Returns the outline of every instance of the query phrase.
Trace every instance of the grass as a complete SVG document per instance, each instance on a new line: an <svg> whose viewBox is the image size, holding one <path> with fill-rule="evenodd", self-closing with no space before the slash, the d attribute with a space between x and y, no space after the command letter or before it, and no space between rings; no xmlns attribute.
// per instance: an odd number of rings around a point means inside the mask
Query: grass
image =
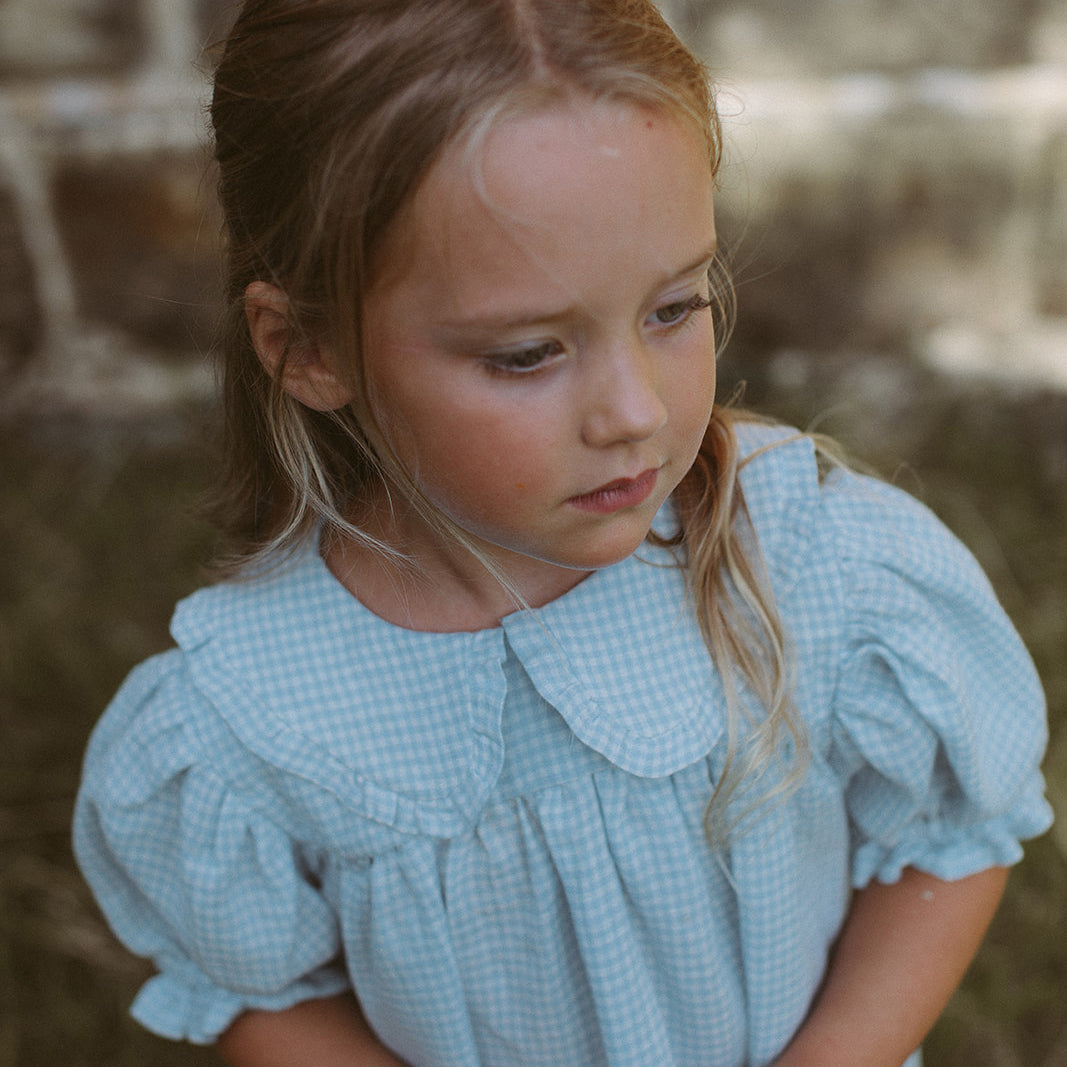
<svg viewBox="0 0 1067 1067"><path fill-rule="evenodd" d="M141 1031L125 1014L130 997L147 972L111 939L74 867L68 832L73 795L89 728L131 664L164 647L172 602L197 584L198 565L210 548L211 532L189 512L190 505L202 488L206 463L195 447L164 442L157 434L100 433L89 424L54 437L40 429L1 430L0 509L5 567L0 578L0 983L0 1066L5 1067L134 1067L220 1063L212 1054L162 1042Z"/></svg>
<svg viewBox="0 0 1067 1067"><path fill-rule="evenodd" d="M132 664L168 644L167 624L174 601L201 583L200 566L210 555L213 534L191 509L210 477L212 463L197 416L179 412L150 426L34 425L0 428L0 544L6 565L0 577L0 1067L117 1067L219 1064L212 1052L156 1040L127 1019L125 1008L147 971L114 943L74 868L67 832L82 752L93 721ZM994 395L956 386L909 368L871 360L807 361L796 357L754 367L747 400L805 427L817 419L859 457L926 500L977 553L1034 654L1049 694L1052 738L1048 768L1053 796L1062 812L1067 803L1067 398ZM1061 917L1067 914L1067 831L1059 830L1030 845L979 959L927 1045L927 1067L1067 1067L1067 1029L1062 1010L1067 964Z"/></svg>

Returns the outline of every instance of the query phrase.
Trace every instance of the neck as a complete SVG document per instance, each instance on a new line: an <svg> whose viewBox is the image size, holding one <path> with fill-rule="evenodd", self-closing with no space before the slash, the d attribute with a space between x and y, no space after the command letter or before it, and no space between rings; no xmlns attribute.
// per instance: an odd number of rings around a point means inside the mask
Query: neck
<svg viewBox="0 0 1067 1067"><path fill-rule="evenodd" d="M409 537L402 534L403 519L392 511L387 524L365 520L358 525L379 540L396 549L402 561L392 561L368 546L348 538L332 537L323 548L325 562L336 579L368 609L389 623L411 630L437 632L470 632L497 627L502 619L516 610L541 607L579 584L589 572L564 568L513 553L489 553L505 580L501 582L471 550L462 545Z"/></svg>

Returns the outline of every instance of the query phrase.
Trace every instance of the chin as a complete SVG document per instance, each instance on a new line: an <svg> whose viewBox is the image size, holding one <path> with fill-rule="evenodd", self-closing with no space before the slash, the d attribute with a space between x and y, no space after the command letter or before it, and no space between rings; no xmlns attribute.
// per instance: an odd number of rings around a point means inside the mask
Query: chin
<svg viewBox="0 0 1067 1067"><path fill-rule="evenodd" d="M623 539L618 539L602 546L598 546L585 554L583 559L566 565L575 569L588 570L600 570L622 562L628 558L641 547L647 534L647 530L639 536Z"/></svg>

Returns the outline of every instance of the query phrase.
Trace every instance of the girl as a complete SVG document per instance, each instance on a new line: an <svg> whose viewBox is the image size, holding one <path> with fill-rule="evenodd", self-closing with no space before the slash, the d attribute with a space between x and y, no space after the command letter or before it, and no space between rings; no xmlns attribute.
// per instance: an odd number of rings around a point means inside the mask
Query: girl
<svg viewBox="0 0 1067 1067"><path fill-rule="evenodd" d="M1030 663L972 559L924 509L891 489L820 462L811 441L715 406L715 348L729 305L717 263L712 197L721 141L705 72L645 0L247 0L218 67L212 111L229 239L231 324L225 350L229 470L223 522L237 549L229 579L181 603L172 626L178 647L136 669L93 736L75 825L79 860L120 937L159 967L133 1007L138 1019L165 1036L215 1042L234 1065L691 1065L703 1067L900 1067L914 1052L970 962L1024 839L1049 825L1038 767L1044 740L1041 694Z"/></svg>

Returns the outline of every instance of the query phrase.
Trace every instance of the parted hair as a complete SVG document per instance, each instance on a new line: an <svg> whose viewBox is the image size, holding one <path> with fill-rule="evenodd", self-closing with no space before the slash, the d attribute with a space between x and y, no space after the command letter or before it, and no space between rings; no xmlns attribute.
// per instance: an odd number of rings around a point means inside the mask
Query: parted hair
<svg viewBox="0 0 1067 1067"><path fill-rule="evenodd" d="M227 251L226 319L220 347L225 418L225 467L214 511L231 550L223 569L232 574L280 555L320 528L359 539L388 556L391 547L375 543L351 521L366 493L382 484L402 493L443 533L473 548L463 532L425 500L390 448L368 404L361 355L363 301L382 266L383 245L437 159L462 137L473 143L503 117L576 99L614 100L667 110L703 137L712 176L721 164L721 131L709 72L668 27L652 0L245 0L224 46L215 76L211 112ZM792 710L786 642L745 511L735 425L743 413L716 405L697 461L675 493L681 528L674 544L689 576L696 614L730 698L729 759L716 799L763 772L784 747L794 751L788 783L802 773L803 734ZM282 389L280 368L268 374L254 351L244 311L245 290L255 280L276 285L287 297L290 354L307 341L328 343L355 397L345 409L324 412L307 408ZM724 339L732 317L732 290L719 263L711 272L718 338Z"/></svg>

